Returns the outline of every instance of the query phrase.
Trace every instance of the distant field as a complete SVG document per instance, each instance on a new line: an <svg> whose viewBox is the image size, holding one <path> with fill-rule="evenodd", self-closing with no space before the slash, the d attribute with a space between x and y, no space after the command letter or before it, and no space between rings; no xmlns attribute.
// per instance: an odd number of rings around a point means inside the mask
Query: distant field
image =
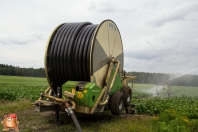
<svg viewBox="0 0 198 132"><path fill-rule="evenodd" d="M134 83L133 86L135 90L145 90L151 88L155 86L154 84L144 84ZM131 83L128 83L129 86L131 86Z"/></svg>
<svg viewBox="0 0 198 132"><path fill-rule="evenodd" d="M48 84L46 78L42 78L28 77L10 76L0 76L0 100L17 100L24 99L35 100L39 98L41 92L45 90L48 86Z"/></svg>
<svg viewBox="0 0 198 132"><path fill-rule="evenodd" d="M198 87L183 86L170 86L170 91L173 97L174 96L180 96L178 97L183 96L194 97L198 97Z"/></svg>
<svg viewBox="0 0 198 132"><path fill-rule="evenodd" d="M29 77L13 76L6 76L0 75L0 85L31 85L44 86L48 85L47 80L46 78Z"/></svg>
<svg viewBox="0 0 198 132"><path fill-rule="evenodd" d="M133 93L135 97L138 94L144 94L142 93L149 95L146 97L151 96L153 96L154 95L155 97L158 91L158 97L159 97L163 98L167 96L168 92L169 93L171 97L198 97L198 87L188 86L164 86L164 87L161 85L155 86L157 85L151 84L139 84L135 83L133 86ZM131 83L127 84L130 86L131 86Z"/></svg>

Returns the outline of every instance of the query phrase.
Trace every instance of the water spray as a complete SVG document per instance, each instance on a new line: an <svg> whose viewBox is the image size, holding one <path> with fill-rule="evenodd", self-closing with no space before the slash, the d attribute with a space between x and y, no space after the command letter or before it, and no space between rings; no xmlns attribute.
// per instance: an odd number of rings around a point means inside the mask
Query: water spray
<svg viewBox="0 0 198 132"><path fill-rule="evenodd" d="M165 90L166 85L167 87L166 97L170 97L171 95L171 91L170 87L169 82L170 81L174 79L185 75L194 71L198 70L198 68L197 68L195 69L194 69L185 73L182 74L174 77L165 81L162 83L160 84L163 86L158 86L156 83L156 86L148 90L147 92L152 94L154 96L158 96L161 90Z"/></svg>
<svg viewBox="0 0 198 132"><path fill-rule="evenodd" d="M168 80L169 81L182 76L192 72L198 70L198 68L195 69L182 74ZM165 80L165 82L166 82L166 81Z"/></svg>
<svg viewBox="0 0 198 132"><path fill-rule="evenodd" d="M169 81L170 81L174 79L185 75L194 71L198 70L198 68L192 70L177 76L170 79L164 82L163 85L165 84L169 85L168 86L166 97L170 97L171 91L170 93L170 88Z"/></svg>

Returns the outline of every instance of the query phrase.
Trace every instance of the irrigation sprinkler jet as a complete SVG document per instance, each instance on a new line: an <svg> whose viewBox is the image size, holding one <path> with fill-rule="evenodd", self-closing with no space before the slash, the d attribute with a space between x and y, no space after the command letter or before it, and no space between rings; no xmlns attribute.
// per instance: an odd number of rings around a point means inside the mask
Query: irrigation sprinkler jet
<svg viewBox="0 0 198 132"><path fill-rule="evenodd" d="M168 87L166 97L170 97L171 93L170 84L169 86L169 81L170 81L177 78L185 75L194 71L198 70L198 68L194 69L185 73L182 74L174 77L170 79L168 79L168 80L163 82L163 84L162 82L164 88L165 83Z"/></svg>
<svg viewBox="0 0 198 132"><path fill-rule="evenodd" d="M182 74L172 78L167 81L169 81L182 76L192 72L198 70L198 68L195 69Z"/></svg>

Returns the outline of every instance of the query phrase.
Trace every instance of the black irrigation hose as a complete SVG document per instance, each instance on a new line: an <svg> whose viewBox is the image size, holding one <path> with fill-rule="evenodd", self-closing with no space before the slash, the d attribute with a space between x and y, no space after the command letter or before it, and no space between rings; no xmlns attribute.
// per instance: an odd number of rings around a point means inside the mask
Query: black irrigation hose
<svg viewBox="0 0 198 132"><path fill-rule="evenodd" d="M47 57L47 67L48 71L47 72L49 80L51 84L51 85L55 91L58 86L62 86L65 82L69 80L78 81L89 81L90 75L90 55L91 41L95 30L97 26L98 25L92 25L94 24L88 22L85 22L81 23L66 23L60 26L53 34L50 40L47 51L48 52Z"/></svg>

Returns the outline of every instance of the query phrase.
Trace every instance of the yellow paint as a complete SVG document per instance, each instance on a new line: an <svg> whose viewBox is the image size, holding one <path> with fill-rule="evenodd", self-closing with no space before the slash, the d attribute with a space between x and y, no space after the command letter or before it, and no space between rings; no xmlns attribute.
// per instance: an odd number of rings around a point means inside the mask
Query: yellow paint
<svg viewBox="0 0 198 132"><path fill-rule="evenodd" d="M72 88L72 94L75 94L76 90L75 88Z"/></svg>
<svg viewBox="0 0 198 132"><path fill-rule="evenodd" d="M85 89L84 88L83 93L87 93L87 90Z"/></svg>
<svg viewBox="0 0 198 132"><path fill-rule="evenodd" d="M78 92L77 97L78 98L83 98L83 93L82 92Z"/></svg>

